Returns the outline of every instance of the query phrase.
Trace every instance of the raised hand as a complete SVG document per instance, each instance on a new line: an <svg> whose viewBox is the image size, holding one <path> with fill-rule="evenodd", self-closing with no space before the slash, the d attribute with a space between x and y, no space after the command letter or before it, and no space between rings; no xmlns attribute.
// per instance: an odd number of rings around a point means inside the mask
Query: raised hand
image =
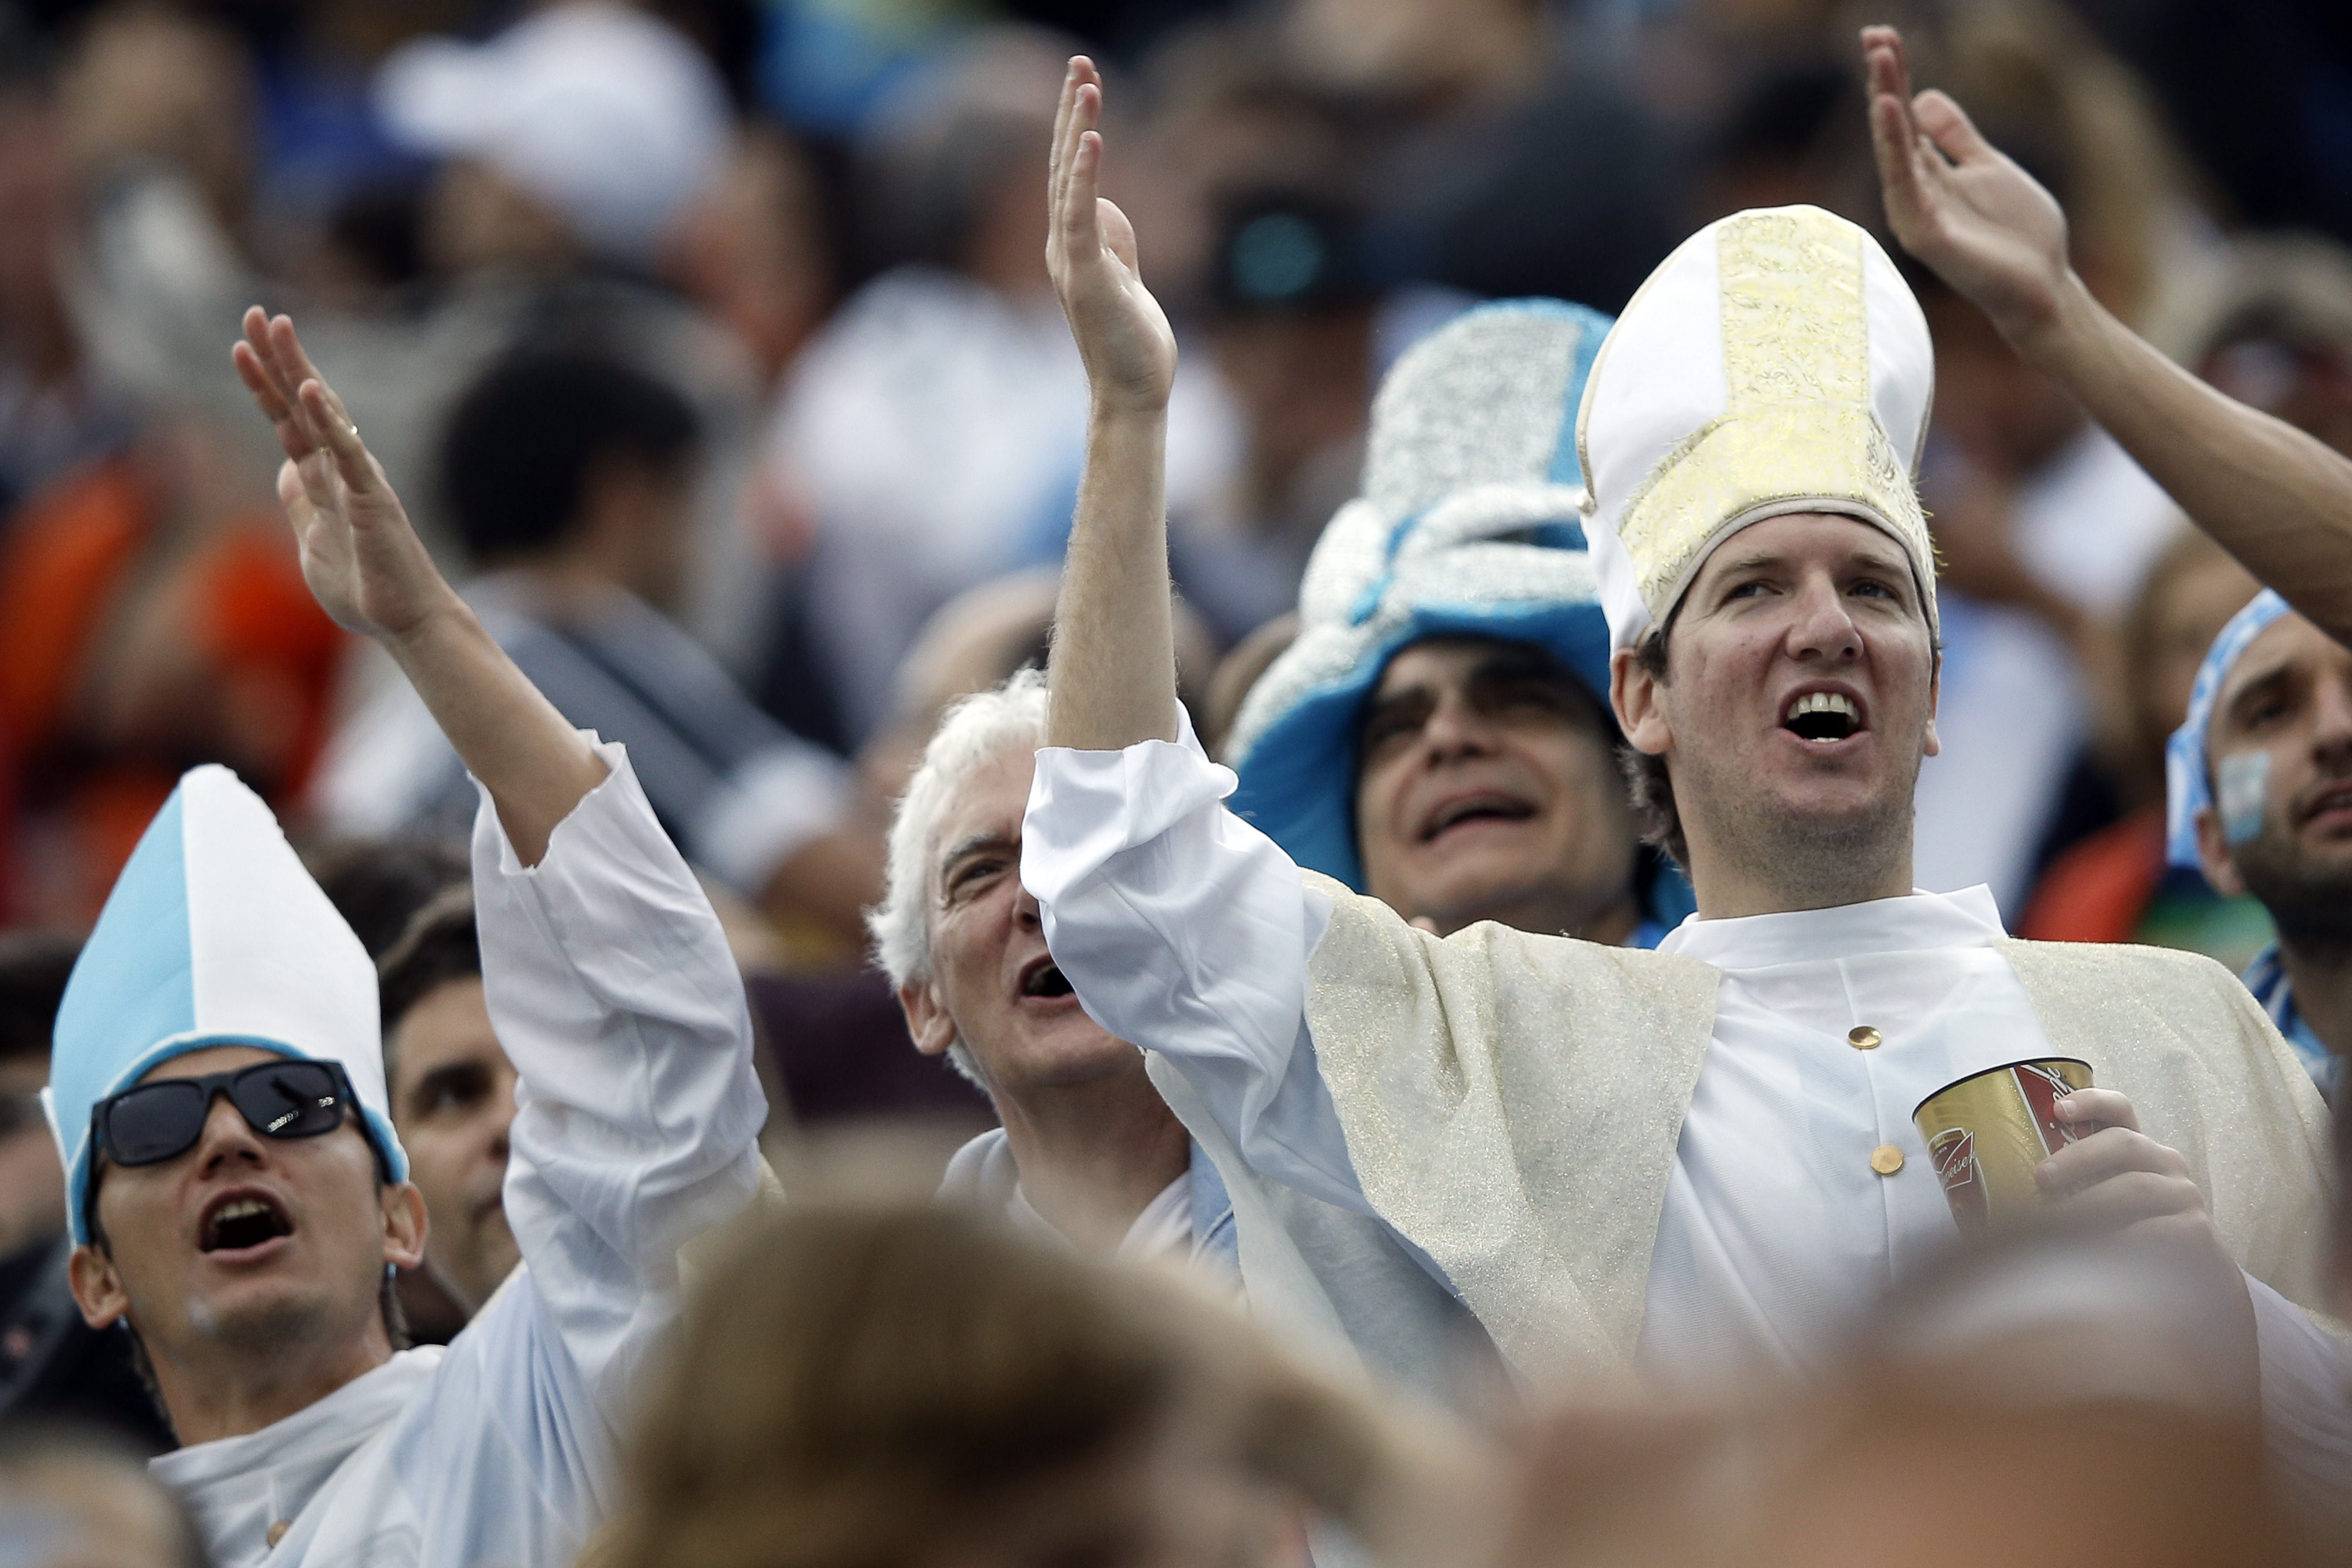
<svg viewBox="0 0 2352 1568"><path fill-rule="evenodd" d="M2023 169L1984 140L1958 103L1937 89L1912 94L1901 37L1893 26L1871 26L1861 33L1869 71L1870 121L1884 202L1895 237L1905 248L1986 312L2011 343L2020 344L2054 320L2070 291L2081 289L2069 264L2066 220L2056 200Z"/></svg>
<svg viewBox="0 0 2352 1568"><path fill-rule="evenodd" d="M1070 60L1057 110L1049 168L1048 269L1086 366L1097 406L1118 411L1155 411L1165 407L1177 358L1174 336L1160 306L1141 282L1133 226L1116 205L1097 195L1103 144L1098 127L1102 106L1102 77L1091 60L1082 56Z"/></svg>
<svg viewBox="0 0 2352 1568"><path fill-rule="evenodd" d="M398 642L457 599L422 545L378 463L368 451L341 401L311 364L288 316L270 318L257 305L243 320L244 340L233 345L232 357L238 374L272 425L287 458L278 476L278 493L294 530L306 581L320 605L340 626L382 641Z"/></svg>

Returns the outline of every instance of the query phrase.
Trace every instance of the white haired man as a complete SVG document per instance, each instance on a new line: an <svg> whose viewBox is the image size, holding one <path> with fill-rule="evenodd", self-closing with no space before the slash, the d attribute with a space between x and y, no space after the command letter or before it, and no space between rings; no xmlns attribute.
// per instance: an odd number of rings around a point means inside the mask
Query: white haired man
<svg viewBox="0 0 2352 1568"><path fill-rule="evenodd" d="M946 1173L942 1196L1000 1209L1018 1226L1049 1234L1087 1251L1234 1262L1233 1214L1221 1180L1150 1082L1141 1056L1087 1017L1046 948L1035 902L1020 884L1021 824L1047 717L1045 679L1024 669L999 688L963 699L944 714L898 804L889 839L886 899L869 916L878 959L896 987L918 1050L947 1058L990 1096L1002 1124L961 1149Z"/></svg>
<svg viewBox="0 0 2352 1568"><path fill-rule="evenodd" d="M622 750L573 729L520 673L435 569L377 464L282 318L252 310L235 360L288 456L278 481L313 594L341 625L375 638L402 668L480 784L473 862L487 1011L519 1079L502 1206L523 1262L449 1346L404 1350L389 1272L424 1260L427 1217L388 1111L374 967L251 792L218 766L192 771L140 842L76 967L58 1016L47 1104L67 1171L73 1291L91 1327L128 1326L181 1444L153 1471L191 1510L215 1568L313 1563L570 1563L601 1519L634 1378L675 1319L679 1246L745 1208L761 1181L756 1136L764 1116L741 984L715 914L656 820Z"/></svg>
<svg viewBox="0 0 2352 1568"><path fill-rule="evenodd" d="M2063 1133L2035 1179L2063 1214L2169 1240L2210 1284L2220 1327L2205 1341L2217 1376L2268 1406L2278 1451L2325 1489L2352 1449L2342 1350L2306 1311L2322 1299L2325 1110L2279 1036L2226 971L2192 955L2009 940L1984 889L1947 896L1912 890L1912 793L1922 757L1934 752L1937 657L1933 560L1912 479L1934 373L1924 318L1888 258L1858 227L1811 207L1742 213L1707 226L1661 264L1602 345L1578 420L1619 725L1643 761L1642 806L1690 871L1700 910L1652 953L1481 925L1442 940L1291 860L1222 804L1233 776L1202 758L1173 698L1158 458L1174 339L1137 274L1132 227L1098 196L1100 76L1073 61L1053 161L1050 264L1095 388L1096 413L1051 666L1052 714L1026 819L1023 874L1072 984L1108 1027L1164 1055L1194 1093L1175 1106L1223 1163L1233 1193L1286 1184L1366 1216L1424 1264L1426 1283L1467 1305L1513 1366L1534 1376L1622 1363L1696 1379L1833 1363L1853 1315L1951 1239L1956 1223L1912 1110L1948 1083L2025 1058L2080 1058L2098 1082L2058 1101ZM1285 1310L1312 1321L1350 1276L1301 1249Z"/></svg>

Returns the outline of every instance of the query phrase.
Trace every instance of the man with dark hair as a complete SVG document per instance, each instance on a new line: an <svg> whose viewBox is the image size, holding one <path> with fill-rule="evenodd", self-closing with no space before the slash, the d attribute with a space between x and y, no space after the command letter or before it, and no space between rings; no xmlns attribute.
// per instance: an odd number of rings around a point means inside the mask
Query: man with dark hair
<svg viewBox="0 0 2352 1568"><path fill-rule="evenodd" d="M788 732L751 705L723 669L663 612L677 597L687 560L689 503L698 474L699 432L691 407L669 386L612 356L571 348L529 348L491 367L457 405L441 452L442 488L467 549L487 573L468 586L466 599L509 655L571 721L626 743L663 825L698 866L781 919L816 925L847 942L862 941L861 908L880 891L880 832L842 762ZM471 792L455 755L409 691L388 686L331 748L318 797L336 830L373 836L418 830L455 837L469 818Z"/></svg>
<svg viewBox="0 0 2352 1568"><path fill-rule="evenodd" d="M413 837L399 838L331 839L307 847L301 855L306 868L373 957L380 961L407 929L419 910L447 889L467 880L467 863L459 848L441 841Z"/></svg>
<svg viewBox="0 0 2352 1568"><path fill-rule="evenodd" d="M462 885L447 889L420 910L378 967L384 1064L393 1122L410 1157L411 1177L423 1195L430 1222L422 1271L446 1299L449 1321L421 1325L414 1292L404 1292L413 1329L436 1330L444 1339L474 1315L513 1268L520 1257L503 1209L503 1184L509 1159L509 1131L516 1114L514 1069L500 1045L487 1006L471 889Z"/></svg>
<svg viewBox="0 0 2352 1568"><path fill-rule="evenodd" d="M588 568L657 606L675 602L685 563L687 503L700 433L694 411L678 392L603 353L528 347L491 368L460 399L447 424L440 458L440 481L462 542L477 566L490 570L561 559Z"/></svg>

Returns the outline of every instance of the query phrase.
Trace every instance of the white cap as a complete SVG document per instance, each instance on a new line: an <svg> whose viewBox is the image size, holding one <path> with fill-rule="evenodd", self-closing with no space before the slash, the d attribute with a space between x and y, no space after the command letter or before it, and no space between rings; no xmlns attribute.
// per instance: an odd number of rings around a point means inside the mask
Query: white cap
<svg viewBox="0 0 2352 1568"><path fill-rule="evenodd" d="M1594 500L1587 532L1614 647L1627 647L1668 616L1712 551L1739 528L1799 510L1843 513L1875 524L1902 544L1912 563L1931 632L1937 628L1934 552L1913 481L1929 416L1934 353L1921 310L1890 258L1862 227L1816 207L1794 206L1741 212L1708 226L1676 248L1650 277L1614 326L1587 384L1578 426L1579 461Z"/></svg>
<svg viewBox="0 0 2352 1568"><path fill-rule="evenodd" d="M724 89L709 60L675 28L640 11L589 0L542 10L481 45L438 36L416 40L394 51L381 66L373 87L376 109L393 140L428 156L468 156L490 164L563 216L587 246L618 258L639 263L648 259L684 206L721 172L731 122Z"/></svg>

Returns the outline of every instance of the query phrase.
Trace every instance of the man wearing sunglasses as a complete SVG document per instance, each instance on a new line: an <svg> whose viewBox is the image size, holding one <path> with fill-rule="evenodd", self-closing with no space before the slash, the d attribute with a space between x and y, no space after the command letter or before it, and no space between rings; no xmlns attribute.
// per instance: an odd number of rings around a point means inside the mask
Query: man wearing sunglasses
<svg viewBox="0 0 2352 1568"><path fill-rule="evenodd" d="M190 1506L214 1564L569 1563L601 1519L630 1384L674 1317L679 1246L744 1207L759 1183L756 1135L763 1117L741 987L715 916L655 818L622 751L572 729L503 654L432 565L339 399L317 376L288 321L254 310L235 363L288 454L278 483L312 591L336 621L383 646L421 695L481 788L473 863L486 1005L519 1076L503 1205L524 1262L448 1347L405 1348L390 1272L423 1259L427 1220L387 1110L374 968L252 793L217 766L189 773L133 853L76 969L58 1017L47 1105L67 1172L72 1289L87 1322L129 1332L183 1447L155 1461L156 1475Z"/></svg>

